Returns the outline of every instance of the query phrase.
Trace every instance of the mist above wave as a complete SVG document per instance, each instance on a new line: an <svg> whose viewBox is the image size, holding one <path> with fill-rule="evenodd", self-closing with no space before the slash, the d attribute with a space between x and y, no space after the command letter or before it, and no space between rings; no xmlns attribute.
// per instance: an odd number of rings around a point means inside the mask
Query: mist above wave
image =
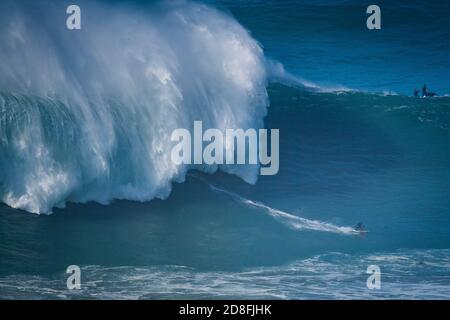
<svg viewBox="0 0 450 320"><path fill-rule="evenodd" d="M181 1L159 3L140 8L126 7L120 4L108 5L101 2L80 2L83 20L82 31L68 31L65 27L65 7L52 1L22 2L2 1L0 13L0 165L0 199L9 206L35 213L49 213L54 206L61 207L68 201L79 202L96 201L105 204L116 198L143 201L169 196L172 181L183 181L189 166L173 164L170 159L170 135L175 128L190 128L195 120L202 120L205 127L224 128L261 128L268 108L266 64L262 49L243 27L230 16L207 5ZM207 166L196 169L211 172L219 169L238 175L248 182L256 182L258 166L221 167Z"/></svg>

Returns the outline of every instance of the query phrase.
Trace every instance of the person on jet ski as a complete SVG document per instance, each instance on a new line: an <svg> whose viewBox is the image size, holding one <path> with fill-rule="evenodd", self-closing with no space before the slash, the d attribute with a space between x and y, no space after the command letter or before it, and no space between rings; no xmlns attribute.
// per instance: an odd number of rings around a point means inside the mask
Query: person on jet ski
<svg viewBox="0 0 450 320"><path fill-rule="evenodd" d="M434 97L439 95L433 92L429 92L426 85L424 85L422 89L422 97Z"/></svg>
<svg viewBox="0 0 450 320"><path fill-rule="evenodd" d="M425 83L422 89L422 97L427 97L428 95L427 85L426 87Z"/></svg>

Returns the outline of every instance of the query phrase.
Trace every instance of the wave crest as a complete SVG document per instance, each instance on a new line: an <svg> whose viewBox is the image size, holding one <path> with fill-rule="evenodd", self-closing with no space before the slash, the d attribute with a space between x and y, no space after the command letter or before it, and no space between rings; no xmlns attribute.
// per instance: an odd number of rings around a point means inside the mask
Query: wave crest
<svg viewBox="0 0 450 320"><path fill-rule="evenodd" d="M82 31L68 31L64 26L65 8L50 1L36 3L3 1L0 6L0 91L0 199L10 206L36 213L49 213L54 206L61 207L68 201L109 203L113 198L143 201L169 196L172 181L183 181L189 166L175 166L170 160L170 133L177 128L190 128L195 120L202 120L204 127L227 128L262 128L268 105L265 59L259 44L230 16L206 5L181 1L160 3L138 9L124 6L82 2ZM259 170L255 166L223 167L196 168L210 172L220 169L238 175L248 182L255 182Z"/></svg>

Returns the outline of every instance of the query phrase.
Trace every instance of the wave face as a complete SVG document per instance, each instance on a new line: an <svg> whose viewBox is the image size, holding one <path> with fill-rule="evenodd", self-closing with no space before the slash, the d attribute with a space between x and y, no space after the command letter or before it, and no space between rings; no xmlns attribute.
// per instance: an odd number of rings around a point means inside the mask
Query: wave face
<svg viewBox="0 0 450 320"><path fill-rule="evenodd" d="M181 1L158 3L135 8L116 4L79 2L82 12L82 31L67 31L65 24L67 5L50 1L26 2L2 1L0 5L0 171L0 199L9 206L35 213L50 213L53 207L63 207L65 203L95 201L105 204L116 198L142 201L168 197L172 181L183 181L190 167L173 165L170 159L170 135L175 128L190 128L195 120L202 120L204 127L227 128L262 128L268 105L266 86L265 58L258 43L230 16L206 5ZM219 169L237 175L251 183L256 181L258 170L257 166L221 167L196 167L209 173Z"/></svg>

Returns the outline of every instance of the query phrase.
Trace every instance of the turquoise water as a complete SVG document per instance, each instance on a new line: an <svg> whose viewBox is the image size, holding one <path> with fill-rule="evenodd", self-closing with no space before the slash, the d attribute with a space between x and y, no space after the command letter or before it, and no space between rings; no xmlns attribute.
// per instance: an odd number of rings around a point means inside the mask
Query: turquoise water
<svg viewBox="0 0 450 320"><path fill-rule="evenodd" d="M228 1L208 3L206 9L186 1L168 6L137 2L126 5L114 1L118 22L127 21L136 6L145 10L135 18L139 26L153 31L119 43L124 47L111 56L103 54L117 48L113 38L101 42L102 25L89 34L90 22L75 41L84 48L80 60L64 50L72 46L45 26L43 42L56 45L46 52L36 43L24 42L35 51L23 57L22 69L15 58L13 46L0 45L0 56L11 63L0 67L0 246L0 298L51 299L178 299L183 298L362 299L448 299L450 290L450 97L423 99L410 97L412 89L427 83L431 90L443 94L449 93L448 39L450 10L446 3L422 5L419 1L380 2L384 18L382 31L370 32L365 28L365 3L356 1ZM278 175L259 177L255 185L244 182L255 177L253 169L245 166L232 174L200 167L174 171L164 159L164 142L172 128L201 118L211 126L221 126L223 118L238 126L280 128L280 169ZM82 267L82 290L67 291L65 269L71 264ZM381 270L381 290L367 290L367 266L378 265ZM38 9L24 2L23 8L10 10L25 17ZM44 54L51 57L42 65L27 64ZM368 233L360 234L353 227L362 221ZM158 48L145 41L153 33L165 36L153 38ZM185 25L175 18L177 13L190 22ZM231 74L222 70L222 65L233 66ZM24 38L29 30L26 26L19 30ZM0 32L2 38L9 39L10 33ZM263 54L257 50L257 41L264 49ZM118 28L117 38L126 38ZM82 41L95 44L85 48ZM241 25L252 33L248 36ZM28 85L22 77L26 72Z"/></svg>

